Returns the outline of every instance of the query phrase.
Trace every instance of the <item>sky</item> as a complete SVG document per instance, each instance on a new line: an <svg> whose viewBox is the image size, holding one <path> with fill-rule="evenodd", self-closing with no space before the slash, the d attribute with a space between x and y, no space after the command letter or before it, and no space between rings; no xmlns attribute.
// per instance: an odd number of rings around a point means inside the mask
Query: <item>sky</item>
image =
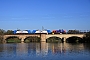
<svg viewBox="0 0 90 60"><path fill-rule="evenodd" d="M24 30L28 29L26 30L33 30L37 29L41 30L43 25L44 29L54 30L59 29L63 29L68 30L72 29L81 30L90 30L90 0L0 0L0 29L9 30L14 30L19 29Z"/></svg>

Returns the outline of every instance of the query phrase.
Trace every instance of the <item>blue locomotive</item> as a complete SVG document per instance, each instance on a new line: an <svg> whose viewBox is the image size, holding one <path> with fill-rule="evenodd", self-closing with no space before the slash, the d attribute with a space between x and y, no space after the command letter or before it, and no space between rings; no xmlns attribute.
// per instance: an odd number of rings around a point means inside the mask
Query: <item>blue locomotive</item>
<svg viewBox="0 0 90 60"><path fill-rule="evenodd" d="M29 30L14 30L14 34L30 34L32 32Z"/></svg>
<svg viewBox="0 0 90 60"><path fill-rule="evenodd" d="M42 30L44 31L36 30L32 30L34 31L28 30L14 30L14 34L30 34L43 33L47 33L47 34L52 32L49 30Z"/></svg>

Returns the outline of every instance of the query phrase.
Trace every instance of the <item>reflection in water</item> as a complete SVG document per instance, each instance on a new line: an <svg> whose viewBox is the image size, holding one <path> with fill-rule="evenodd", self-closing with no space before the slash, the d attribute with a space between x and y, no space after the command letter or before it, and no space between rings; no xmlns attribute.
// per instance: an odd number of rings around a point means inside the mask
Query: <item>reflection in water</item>
<svg viewBox="0 0 90 60"><path fill-rule="evenodd" d="M40 45L41 54L46 55L47 55L48 51L48 44L45 42L41 42Z"/></svg>
<svg viewBox="0 0 90 60"><path fill-rule="evenodd" d="M28 48L27 44L23 43L18 43L16 47L16 52L17 56L19 56L23 55L28 54Z"/></svg>
<svg viewBox="0 0 90 60"><path fill-rule="evenodd" d="M38 59L41 60L39 59L43 60L41 59L46 60L51 60L49 59L54 60L56 60L54 59L59 60L61 60L59 59L64 60L68 58L68 60L77 60L75 59L80 60L80 59L85 60L86 58L86 60L90 59L90 44L79 44L81 43L76 44L64 43L50 43L42 42L40 43L20 43L14 44L16 43L9 44L11 43L7 44L0 44L0 60L2 60L9 59L9 60L13 59L17 60L15 59L21 60L32 59L36 60L34 59ZM45 58L47 59L42 59Z"/></svg>

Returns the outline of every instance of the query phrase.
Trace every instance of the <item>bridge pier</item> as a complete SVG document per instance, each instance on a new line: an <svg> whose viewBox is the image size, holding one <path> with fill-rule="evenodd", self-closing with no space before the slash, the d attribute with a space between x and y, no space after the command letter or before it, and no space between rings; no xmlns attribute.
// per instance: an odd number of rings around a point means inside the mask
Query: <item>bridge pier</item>
<svg viewBox="0 0 90 60"><path fill-rule="evenodd" d="M40 34L41 42L46 42L46 34Z"/></svg>
<svg viewBox="0 0 90 60"><path fill-rule="evenodd" d="M21 38L21 42L24 42L24 38Z"/></svg>

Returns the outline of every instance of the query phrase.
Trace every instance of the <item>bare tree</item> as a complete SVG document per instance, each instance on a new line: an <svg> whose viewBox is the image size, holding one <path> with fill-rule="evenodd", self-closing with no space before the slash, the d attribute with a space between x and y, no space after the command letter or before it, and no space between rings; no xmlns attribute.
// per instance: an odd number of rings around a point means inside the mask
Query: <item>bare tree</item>
<svg viewBox="0 0 90 60"><path fill-rule="evenodd" d="M5 30L1 29L0 30L0 42L2 42L4 34L5 34Z"/></svg>

